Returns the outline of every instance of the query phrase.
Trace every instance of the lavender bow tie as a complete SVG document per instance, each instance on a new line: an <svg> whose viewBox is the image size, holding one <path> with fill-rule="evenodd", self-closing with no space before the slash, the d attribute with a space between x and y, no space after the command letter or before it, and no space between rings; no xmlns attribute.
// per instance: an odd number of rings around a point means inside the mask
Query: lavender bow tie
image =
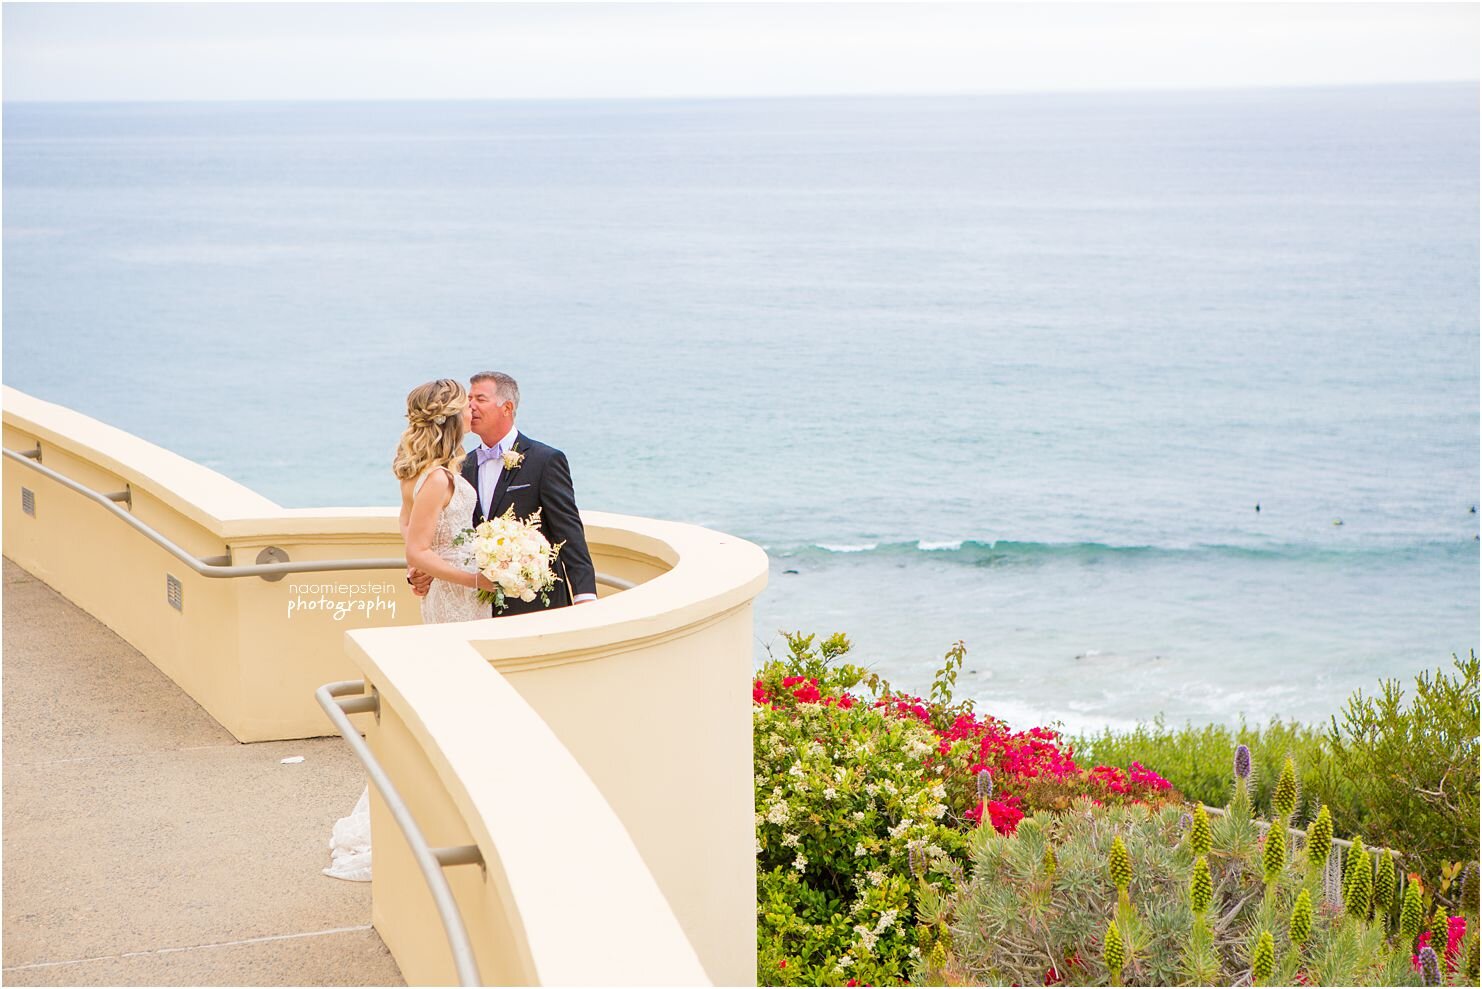
<svg viewBox="0 0 1482 989"><path fill-rule="evenodd" d="M489 460L501 457L502 453L502 446L496 446L492 448L481 446L475 450L478 465L481 466Z"/></svg>

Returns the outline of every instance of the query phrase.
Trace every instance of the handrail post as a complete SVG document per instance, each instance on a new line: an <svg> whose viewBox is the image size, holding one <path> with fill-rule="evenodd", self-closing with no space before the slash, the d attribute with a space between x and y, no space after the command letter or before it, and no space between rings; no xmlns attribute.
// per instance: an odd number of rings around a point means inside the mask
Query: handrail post
<svg viewBox="0 0 1482 989"><path fill-rule="evenodd" d="M430 890L447 934L460 984L464 986L482 985L466 927L442 868L446 865L485 864L477 845L431 849L405 802L349 718L349 712L376 712L379 720L379 696L366 693L366 683L362 680L329 683L317 688L315 695L317 701L359 758L405 838ZM340 701L341 695L364 695Z"/></svg>

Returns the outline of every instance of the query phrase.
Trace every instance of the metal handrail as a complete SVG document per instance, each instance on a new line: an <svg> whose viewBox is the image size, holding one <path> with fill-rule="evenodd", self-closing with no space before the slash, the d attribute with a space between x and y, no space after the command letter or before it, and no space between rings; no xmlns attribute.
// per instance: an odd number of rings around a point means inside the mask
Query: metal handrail
<svg viewBox="0 0 1482 989"><path fill-rule="evenodd" d="M405 838L430 890L447 935L460 985L467 986L482 985L466 927L442 868L468 864L485 865L482 854L476 845L433 848L427 842L406 804L347 715L380 710L378 696L365 694L366 682L361 680L329 683L318 688L314 697L359 758ZM347 700L338 700L342 695L359 695Z"/></svg>
<svg viewBox="0 0 1482 989"><path fill-rule="evenodd" d="M132 507L132 490L105 494L95 491L40 463L40 446L36 450L19 452L3 447L4 456L35 470L52 480L98 504L118 517L201 576L212 578L258 577L271 578L291 574L361 570L402 569L407 566L405 558L384 558L270 563L232 566L230 554L218 557L200 558L186 550L118 505L116 501L124 501ZM596 573L596 582L620 590L629 590L637 585L633 582L607 574Z"/></svg>

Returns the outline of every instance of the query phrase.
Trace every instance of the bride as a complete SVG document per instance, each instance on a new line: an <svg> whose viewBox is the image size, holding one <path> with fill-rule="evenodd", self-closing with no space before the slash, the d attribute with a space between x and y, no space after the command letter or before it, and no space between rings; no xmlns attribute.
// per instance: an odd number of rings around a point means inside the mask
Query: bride
<svg viewBox="0 0 1482 989"><path fill-rule="evenodd" d="M479 602L477 590L494 590L488 579L464 562L464 555L452 540L471 524L477 493L457 469L464 458L463 439L470 426L471 408L466 391L457 380L441 379L417 387L407 396L407 427L402 436L391 468L401 486L400 524L408 565L432 576L434 581L420 603L423 623L458 622L490 617L489 605ZM322 871L327 875L352 881L371 880L371 853L368 791L364 791L349 816L335 823L330 842L333 864Z"/></svg>

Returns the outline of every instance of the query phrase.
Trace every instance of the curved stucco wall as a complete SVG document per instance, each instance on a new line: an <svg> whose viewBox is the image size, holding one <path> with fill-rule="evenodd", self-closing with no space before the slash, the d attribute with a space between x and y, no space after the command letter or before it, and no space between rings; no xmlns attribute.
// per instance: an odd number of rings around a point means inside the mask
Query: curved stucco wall
<svg viewBox="0 0 1482 989"><path fill-rule="evenodd" d="M322 735L331 730L311 695L324 682L365 677L388 699L382 719L358 718L435 844L479 843L492 866L514 847L524 817L508 818L508 808L561 801L562 787L512 782L509 725L533 716L569 759L612 811L712 982L747 985L755 979L755 893L750 741L751 602L766 584L766 555L750 543L698 527L595 512L582 513L597 569L639 585L589 605L543 614L436 627L419 626L415 601L395 570L228 580L198 576L103 508L7 457L3 480L5 553L130 641L242 741ZM234 564L250 564L269 545L286 550L293 561L397 557L401 550L394 509L286 509L200 465L87 417L8 388L4 392L4 446L15 451L41 448L44 465L99 492L130 489L133 514L200 557L229 555ZM379 802L373 802L376 842L375 921L411 982L446 981L446 947L429 911L414 909L422 884ZM370 606L342 613L290 607L296 584L379 588L359 597ZM531 919L549 917L548 901L520 901L512 890L533 887L500 879L504 920L483 926L486 934L525 930ZM180 579L184 607L176 611L165 598L165 574ZM532 968L501 970L512 982L546 977L535 960ZM487 693L486 717L470 721L468 703ZM470 876L452 873L460 898L472 893ZM35 515L20 511L22 487L32 492ZM543 854L564 854L553 833Z"/></svg>

